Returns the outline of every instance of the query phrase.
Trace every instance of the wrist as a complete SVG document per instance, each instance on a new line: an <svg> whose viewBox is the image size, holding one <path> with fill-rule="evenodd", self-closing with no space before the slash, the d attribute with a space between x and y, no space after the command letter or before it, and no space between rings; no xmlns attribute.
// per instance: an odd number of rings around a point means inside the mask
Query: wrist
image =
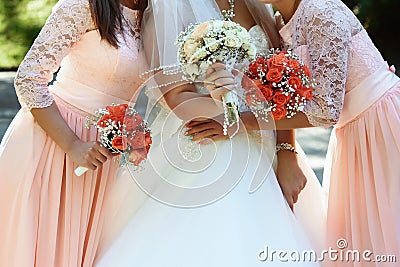
<svg viewBox="0 0 400 267"><path fill-rule="evenodd" d="M76 148L80 146L83 142L83 141L76 137L77 138L74 138L67 142L66 147L64 150L65 150L66 154L70 155L75 149Z"/></svg>
<svg viewBox="0 0 400 267"><path fill-rule="evenodd" d="M281 153L285 151L285 152L289 152L295 155L299 154L298 153L294 146L289 143L280 143L276 145L276 152L279 156L280 152L279 154L280 151Z"/></svg>
<svg viewBox="0 0 400 267"><path fill-rule="evenodd" d="M246 111L240 113L241 120L243 123L247 131L261 130L260 129L257 119L256 120L254 116L251 111Z"/></svg>

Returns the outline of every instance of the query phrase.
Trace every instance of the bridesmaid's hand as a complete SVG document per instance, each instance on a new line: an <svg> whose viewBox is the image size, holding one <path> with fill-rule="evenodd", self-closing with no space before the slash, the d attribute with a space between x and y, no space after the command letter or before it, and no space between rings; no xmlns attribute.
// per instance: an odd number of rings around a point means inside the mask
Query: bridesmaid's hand
<svg viewBox="0 0 400 267"><path fill-rule="evenodd" d="M221 63L215 63L207 70L206 75L204 82L206 88L209 92L212 98L217 101L221 101L223 95L234 89L235 85L234 75L226 69L225 65Z"/></svg>
<svg viewBox="0 0 400 267"><path fill-rule="evenodd" d="M307 179L299 165L296 153L290 151L284 150L280 150L277 155L278 159L277 174L277 178L283 194L293 212L294 210L294 205L297 201L300 193L304 188L306 184Z"/></svg>
<svg viewBox="0 0 400 267"><path fill-rule="evenodd" d="M96 169L104 164L107 160L112 158L113 156L118 155L112 153L99 142L85 142L78 140L71 145L71 149L67 153L75 163L82 167L86 167L92 170L96 170Z"/></svg>

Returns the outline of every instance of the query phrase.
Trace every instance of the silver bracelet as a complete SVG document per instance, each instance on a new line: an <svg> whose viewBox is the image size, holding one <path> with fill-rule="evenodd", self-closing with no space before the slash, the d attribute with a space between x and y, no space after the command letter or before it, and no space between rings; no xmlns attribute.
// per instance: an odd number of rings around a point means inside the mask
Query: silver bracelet
<svg viewBox="0 0 400 267"><path fill-rule="evenodd" d="M298 153L294 147L294 146L288 143L281 143L276 145L276 153L282 150L287 150L295 153L298 154Z"/></svg>

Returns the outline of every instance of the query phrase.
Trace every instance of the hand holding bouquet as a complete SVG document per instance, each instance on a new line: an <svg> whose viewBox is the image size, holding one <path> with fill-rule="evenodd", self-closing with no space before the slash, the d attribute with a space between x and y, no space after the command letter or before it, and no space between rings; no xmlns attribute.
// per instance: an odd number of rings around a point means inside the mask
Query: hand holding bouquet
<svg viewBox="0 0 400 267"><path fill-rule="evenodd" d="M309 69L299 60L298 56L289 51L282 51L271 49L269 55L257 57L249 66L242 81L242 85L246 92L246 102L257 116L262 116L265 121L270 113L274 120L293 117L296 113L303 110L307 102L311 99L314 85Z"/></svg>
<svg viewBox="0 0 400 267"><path fill-rule="evenodd" d="M244 63L247 59L252 60L255 58L256 52L255 46L251 43L251 37L247 30L235 22L229 21L212 20L196 25L191 25L177 37L176 43L178 47L178 59L182 69L185 78L192 81L199 79L204 79L207 69L216 62L221 62L227 65L228 68L232 68L236 64ZM232 91L222 98L225 112L224 129L224 135L227 127L239 122L238 103L237 95Z"/></svg>
<svg viewBox="0 0 400 267"><path fill-rule="evenodd" d="M146 158L152 142L150 131L147 127L147 125L140 115L131 107L126 104L121 104L119 105L112 105L99 109L96 113L94 117L88 118L86 126L89 127L93 125L97 128L100 135L100 140L101 144L113 153L122 153L121 164L132 164L137 167ZM79 166L75 171L76 176L80 176L88 170L86 167Z"/></svg>

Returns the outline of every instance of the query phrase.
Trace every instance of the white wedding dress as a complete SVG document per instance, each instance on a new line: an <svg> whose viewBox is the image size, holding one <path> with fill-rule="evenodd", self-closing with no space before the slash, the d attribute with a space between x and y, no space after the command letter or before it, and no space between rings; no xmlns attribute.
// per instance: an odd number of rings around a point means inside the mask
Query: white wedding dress
<svg viewBox="0 0 400 267"><path fill-rule="evenodd" d="M293 251L301 252L313 249L317 251L321 249L322 237L324 233L325 211L322 191L318 181L309 167L305 169L310 175L306 188L303 192L296 207L301 221L292 213L283 196L272 167L274 159L275 140L273 131L248 133L243 132L231 139L205 145L198 145L183 135L185 129L179 120L172 112L167 117L158 118L159 122L153 123L153 131L155 141L143 170L136 172L131 172L126 168L120 172L114 195L109 196L109 208L114 210L115 218L107 218L106 227L112 231L104 234L103 240L108 240L99 254L95 266L104 267L239 267L292 265L299 266L320 266L317 262L292 261L288 254ZM258 41L256 45L265 46L262 29L256 25L251 31ZM282 250L287 251L287 255L279 259L277 253ZM155 125L163 129L157 131Z"/></svg>

